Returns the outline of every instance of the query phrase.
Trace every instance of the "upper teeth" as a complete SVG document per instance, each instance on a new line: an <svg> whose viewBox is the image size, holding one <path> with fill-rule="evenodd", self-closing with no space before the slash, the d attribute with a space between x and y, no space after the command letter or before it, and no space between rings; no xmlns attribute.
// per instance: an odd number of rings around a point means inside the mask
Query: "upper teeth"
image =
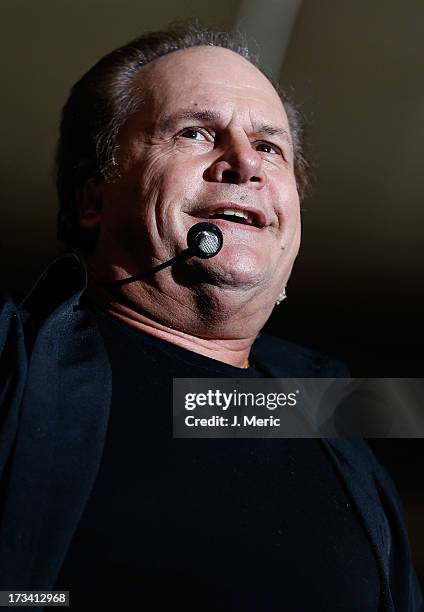
<svg viewBox="0 0 424 612"><path fill-rule="evenodd" d="M220 214L233 215L244 218L245 219L251 222L251 218L249 214L243 211L231 209L227 209L220 212ZM214 215L210 215L211 218ZM213 213L216 214L218 213Z"/></svg>

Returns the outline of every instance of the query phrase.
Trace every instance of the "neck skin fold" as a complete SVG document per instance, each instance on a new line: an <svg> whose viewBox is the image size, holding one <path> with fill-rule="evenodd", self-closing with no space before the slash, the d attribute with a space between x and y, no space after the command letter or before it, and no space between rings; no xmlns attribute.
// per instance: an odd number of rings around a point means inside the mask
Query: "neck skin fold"
<svg viewBox="0 0 424 612"><path fill-rule="evenodd" d="M165 294L156 287L140 281L117 288L103 287L89 278L87 292L91 301L101 309L133 328L165 341L215 360L240 368L249 367L248 360L251 347L264 323L263 319L265 311L267 319L270 314L262 306L253 318L248 308L250 300L246 297L246 303L234 305L234 293L215 287L206 291L207 295L197 291L195 295L184 287L183 295L175 296Z"/></svg>

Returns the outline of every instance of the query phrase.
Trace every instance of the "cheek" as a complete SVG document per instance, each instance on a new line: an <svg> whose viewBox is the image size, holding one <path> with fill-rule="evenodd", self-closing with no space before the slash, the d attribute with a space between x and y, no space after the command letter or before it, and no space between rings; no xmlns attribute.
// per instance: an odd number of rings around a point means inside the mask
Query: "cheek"
<svg viewBox="0 0 424 612"><path fill-rule="evenodd" d="M192 186L201 174L197 169L199 164L196 156L184 154L176 145L171 145L149 150L144 163L139 165L140 168L139 173L142 177L143 189L143 194L145 198L151 199L151 194L156 196L159 192L164 199L168 199L169 195L179 191L180 196L184 194L184 190Z"/></svg>
<svg viewBox="0 0 424 612"><path fill-rule="evenodd" d="M280 228L287 239L288 232L291 235L299 232L300 226L300 203L296 185L294 179L284 180L283 187L276 188L274 193L271 193L271 198L278 203L275 211L278 217Z"/></svg>
<svg viewBox="0 0 424 612"><path fill-rule="evenodd" d="M301 222L299 206L292 209L287 221L287 239L285 240L284 257L287 263L287 272L284 279L287 281L296 258L299 252L301 240Z"/></svg>
<svg viewBox="0 0 424 612"><path fill-rule="evenodd" d="M300 236L301 221L300 210L300 204L299 199L297 195L297 190L294 198L291 202L291 206L287 210L288 222L289 226L294 232Z"/></svg>
<svg viewBox="0 0 424 612"><path fill-rule="evenodd" d="M300 247L301 233L301 223L299 199L297 197L291 201L291 205L286 208L285 223L286 240L287 258L293 262L297 255ZM297 190L295 195L297 196Z"/></svg>
<svg viewBox="0 0 424 612"><path fill-rule="evenodd" d="M202 191L203 183L203 166L198 163L195 159L176 155L172 162L168 162L161 176L160 184L157 184L156 199L156 217L159 223L169 220L169 216L174 212L179 213L186 208L190 208L195 201L199 198Z"/></svg>
<svg viewBox="0 0 424 612"><path fill-rule="evenodd" d="M175 241L175 233L179 233L179 224L181 220L181 210L198 199L201 190L203 169L195 157L182 154L175 148L171 150L149 151L148 157L143 164L138 166L134 197L138 209L139 221L143 224L144 230L150 237L150 241L156 244L165 244L172 246Z"/></svg>
<svg viewBox="0 0 424 612"><path fill-rule="evenodd" d="M171 193L180 200L188 193L195 192L199 189L203 182L203 174L206 163L201 160L198 156L190 155L185 155L175 149L174 155L166 161L166 171L164 171L164 184L166 187L166 192L163 194Z"/></svg>
<svg viewBox="0 0 424 612"><path fill-rule="evenodd" d="M105 186L104 192L105 196L102 219L103 229L107 234L114 236L116 240L130 248L130 245L138 243L142 239L149 242L155 239L156 233L151 221L153 208L152 203L156 202L161 182L157 164L137 162L121 171L120 176L116 181Z"/></svg>

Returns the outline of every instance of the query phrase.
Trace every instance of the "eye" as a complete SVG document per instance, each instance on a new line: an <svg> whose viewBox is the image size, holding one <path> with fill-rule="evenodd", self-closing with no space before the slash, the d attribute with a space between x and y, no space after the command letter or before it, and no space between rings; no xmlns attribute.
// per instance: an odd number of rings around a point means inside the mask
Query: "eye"
<svg viewBox="0 0 424 612"><path fill-rule="evenodd" d="M190 127L191 128L186 128L179 133L178 136L195 140L202 141L206 141L212 138L211 134L206 130L198 128L194 128Z"/></svg>
<svg viewBox="0 0 424 612"><path fill-rule="evenodd" d="M256 144L256 149L265 153L270 154L276 154L281 156L282 154L280 148L276 146L266 142L260 142Z"/></svg>

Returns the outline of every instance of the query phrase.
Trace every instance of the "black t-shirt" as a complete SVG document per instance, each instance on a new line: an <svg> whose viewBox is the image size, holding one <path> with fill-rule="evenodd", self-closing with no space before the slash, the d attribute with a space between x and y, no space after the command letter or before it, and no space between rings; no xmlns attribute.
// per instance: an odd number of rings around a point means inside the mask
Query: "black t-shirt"
<svg viewBox="0 0 424 612"><path fill-rule="evenodd" d="M172 439L172 378L177 377L263 377L259 365L243 370L200 355L145 334L100 311L94 311L110 356L112 371L112 405L104 451L97 479L75 534L55 587L70 590L71 609L107 605L120 609L208 611L378 612L380 584L376 562L366 533L320 440L312 439Z"/></svg>

